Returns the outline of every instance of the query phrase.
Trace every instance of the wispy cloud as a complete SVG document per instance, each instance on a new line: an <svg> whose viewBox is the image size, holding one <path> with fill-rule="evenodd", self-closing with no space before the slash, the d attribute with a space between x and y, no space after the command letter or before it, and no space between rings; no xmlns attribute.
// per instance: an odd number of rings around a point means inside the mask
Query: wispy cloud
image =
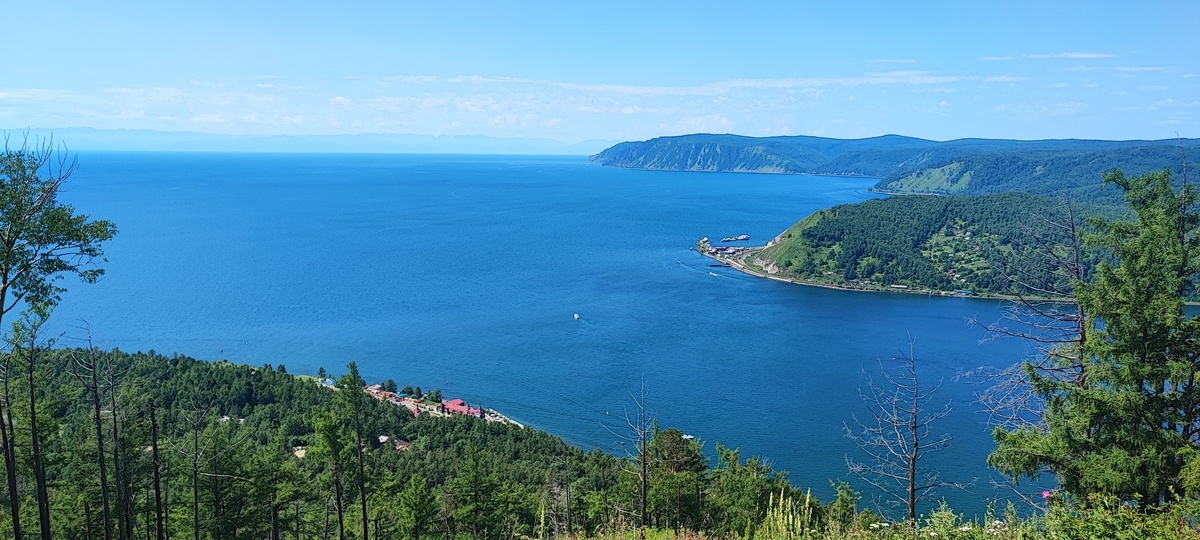
<svg viewBox="0 0 1200 540"><path fill-rule="evenodd" d="M27 101L46 101L67 98L73 96L69 91L34 88L29 89L13 89L0 91L0 100Z"/></svg>
<svg viewBox="0 0 1200 540"><path fill-rule="evenodd" d="M888 63L905 64L909 64L916 63L916 59L898 58L885 58L879 59L872 60L872 63Z"/></svg>
<svg viewBox="0 0 1200 540"><path fill-rule="evenodd" d="M992 76L983 78L984 82L1018 82L1028 80L1028 78L1019 76L1009 75L1002 75L1000 76Z"/></svg>
<svg viewBox="0 0 1200 540"><path fill-rule="evenodd" d="M1009 61L1015 58L1012 56L985 56L980 59L986 61Z"/></svg>
<svg viewBox="0 0 1200 540"><path fill-rule="evenodd" d="M1156 66L1150 66L1148 67L1119 67L1115 68L1116 71L1123 72L1156 72L1163 71L1167 68Z"/></svg>
<svg viewBox="0 0 1200 540"><path fill-rule="evenodd" d="M1102 53L1080 52L1062 52L1058 53L1051 53L1029 54L1025 57L1037 59L1100 59L1113 58L1114 54Z"/></svg>
<svg viewBox="0 0 1200 540"><path fill-rule="evenodd" d="M733 132L735 128L735 123L720 113L698 116L687 116L674 121L663 121L658 127L663 133L678 134L703 132L712 133L726 133Z"/></svg>
<svg viewBox="0 0 1200 540"><path fill-rule="evenodd" d="M1065 102L1047 104L1043 103L1003 103L993 106L993 110L997 113L1004 115L1032 117L1061 116L1070 116L1083 112L1086 108L1086 104L1075 101L1067 101Z"/></svg>

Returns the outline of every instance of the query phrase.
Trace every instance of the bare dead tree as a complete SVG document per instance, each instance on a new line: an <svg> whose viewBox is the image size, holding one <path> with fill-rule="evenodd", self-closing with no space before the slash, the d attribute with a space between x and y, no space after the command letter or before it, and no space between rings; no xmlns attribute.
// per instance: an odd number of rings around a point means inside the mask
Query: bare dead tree
<svg viewBox="0 0 1200 540"><path fill-rule="evenodd" d="M105 354L92 345L89 336L86 348L71 353L70 371L84 390L85 394L90 396L96 440L96 451L102 507L102 530L104 540L112 540L112 525L111 504L109 498L109 484L102 416L102 405L104 389L103 375L108 369Z"/></svg>
<svg viewBox="0 0 1200 540"><path fill-rule="evenodd" d="M199 540L201 536L199 485L202 467L210 458L208 447L202 447L200 443L200 432L205 427L214 408L211 402L193 402L191 407L181 413L191 432L191 443L190 447L181 446L176 449L188 457L191 467L192 523L194 540Z"/></svg>
<svg viewBox="0 0 1200 540"><path fill-rule="evenodd" d="M845 433L868 458L862 462L846 456L846 464L851 473L886 494L893 502L906 508L908 520L915 521L917 504L929 498L939 487L965 489L968 484L943 480L937 471L927 466L924 458L949 447L952 438L949 434L935 433L932 425L951 414L949 403L931 408L934 395L941 385L940 380L929 388L921 386L911 337L908 351L893 359L900 366L890 369L880 364L884 384L878 385L868 375L867 392L860 391L860 397L868 410L869 419L865 422L854 416L855 427L844 425Z"/></svg>
<svg viewBox="0 0 1200 540"><path fill-rule="evenodd" d="M617 437L620 446L625 449L626 454L634 463L634 468L626 468L625 472L635 475L639 482L639 502L638 521L641 538L645 539L645 528L648 523L647 503L649 483L649 464L648 443L653 430L654 419L647 409L648 388L643 378L638 395L629 393L635 407L632 415L628 407L624 408L624 419L628 431L620 433L606 427L613 436ZM635 450L628 450L631 445Z"/></svg>
<svg viewBox="0 0 1200 540"><path fill-rule="evenodd" d="M1010 302L1001 320L988 323L972 319L973 323L985 329L990 340L1012 336L1035 344L1037 351L1031 358L1004 368L982 368L971 373L989 385L977 396L995 425L1008 428L1039 427L1045 403L1033 392L1031 381L1033 374L1045 379L1077 384L1083 381L1085 366L1081 351L1087 332L1085 315L1074 299L1074 287L1086 278L1087 267L1084 258L1080 221L1071 202L1065 202L1059 215L1035 216L1023 236L1026 256L1017 260L1010 269L1009 279L1017 295Z"/></svg>
<svg viewBox="0 0 1200 540"><path fill-rule="evenodd" d="M571 517L571 494L572 466L570 456L568 455L563 457L561 461L557 461L551 469L547 471L546 499L548 506L546 513L550 520L551 531L555 539L573 537L573 531Z"/></svg>
<svg viewBox="0 0 1200 540"><path fill-rule="evenodd" d="M150 402L149 407L151 438L151 445L153 468L152 472L155 519L155 540L166 540L167 533L165 525L165 504L163 495L162 474L162 462L160 458L158 434L158 423L154 403Z"/></svg>
<svg viewBox="0 0 1200 540"><path fill-rule="evenodd" d="M1042 397L1034 391L1033 379L1076 385L1083 383L1086 365L1082 352L1088 329L1085 314L1075 300L1075 287L1087 278L1089 262L1084 252L1082 220L1071 201L1064 201L1058 212L1034 216L1017 242L1026 249L1015 250L1023 255L1014 260L1007 272L1011 288L1016 293L999 321L987 322L971 319L972 323L987 331L986 339L1017 338L1032 344L1035 349L1027 358L1004 367L979 367L966 375L985 387L976 394L992 425L1006 429L1044 429L1043 414L1046 405ZM1041 506L1040 498L1033 492L1022 492L1015 483L991 480L993 487L1006 489L1030 506Z"/></svg>

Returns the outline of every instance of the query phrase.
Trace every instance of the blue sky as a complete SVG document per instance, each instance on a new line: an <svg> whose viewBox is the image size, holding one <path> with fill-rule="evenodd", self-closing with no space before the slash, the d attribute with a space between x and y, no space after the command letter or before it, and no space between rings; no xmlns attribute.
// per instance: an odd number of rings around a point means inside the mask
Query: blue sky
<svg viewBox="0 0 1200 540"><path fill-rule="evenodd" d="M967 137L1034 139L1049 138L1154 139L1200 136L1200 2L1059 1L1015 2L570 2L361 2L250 1L156 2L16 2L4 7L6 57L0 68L0 129L92 127L264 135L387 133L547 138L571 143L588 139L633 140L696 132L859 138L894 133L939 140Z"/></svg>

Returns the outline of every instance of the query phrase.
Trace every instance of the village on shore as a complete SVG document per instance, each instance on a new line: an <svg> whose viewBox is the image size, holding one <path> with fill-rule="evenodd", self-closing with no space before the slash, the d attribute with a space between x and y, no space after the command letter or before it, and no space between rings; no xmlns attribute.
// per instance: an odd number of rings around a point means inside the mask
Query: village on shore
<svg viewBox="0 0 1200 540"><path fill-rule="evenodd" d="M416 417L423 415L428 415L432 417L449 417L455 415L471 416L489 422L508 424L523 428L523 425L494 410L474 407L461 399L457 398L447 400L443 399L435 399L429 399L425 396L410 396L404 393L384 390L382 384L369 384L362 390L376 399L407 408ZM330 379L323 379L320 384L334 389L334 381Z"/></svg>
<svg viewBox="0 0 1200 540"><path fill-rule="evenodd" d="M1009 296L993 294L977 294L971 290L961 289L953 291L944 291L914 288L904 284L885 285L873 283L869 280L853 280L843 283L777 276L770 270L753 267L750 260L773 243L762 246L749 246L741 245L727 246L713 245L708 237L702 237L693 249L702 255L719 262L716 266L732 268L746 274L782 282L800 285L850 291L871 292L893 292L925 295L970 297L977 296L985 298L1009 298ZM748 234L722 238L720 242L744 241L749 239Z"/></svg>

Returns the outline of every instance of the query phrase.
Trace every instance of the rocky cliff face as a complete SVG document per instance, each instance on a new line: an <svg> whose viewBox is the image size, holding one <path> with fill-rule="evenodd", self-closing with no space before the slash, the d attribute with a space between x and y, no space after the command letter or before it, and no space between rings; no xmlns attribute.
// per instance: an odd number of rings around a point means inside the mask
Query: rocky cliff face
<svg viewBox="0 0 1200 540"><path fill-rule="evenodd" d="M732 145L715 142L693 142L657 140L640 143L622 143L591 157L593 161L616 167L667 170L720 172L801 173L805 171L786 157L773 152L762 146Z"/></svg>

